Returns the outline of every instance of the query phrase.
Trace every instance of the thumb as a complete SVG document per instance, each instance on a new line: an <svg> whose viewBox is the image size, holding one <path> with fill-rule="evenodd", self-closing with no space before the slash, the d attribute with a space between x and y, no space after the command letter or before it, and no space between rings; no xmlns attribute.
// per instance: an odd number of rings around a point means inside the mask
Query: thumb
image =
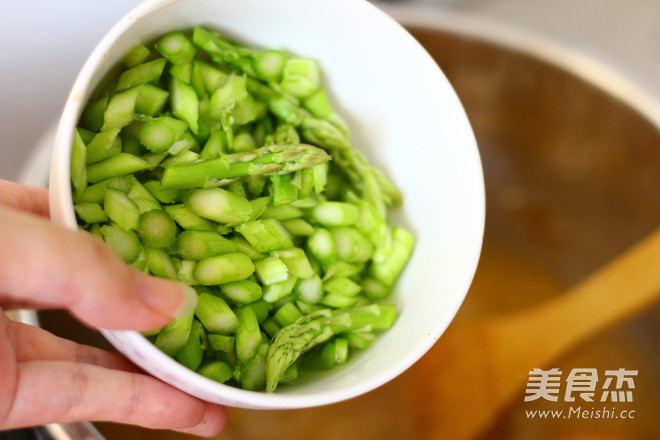
<svg viewBox="0 0 660 440"><path fill-rule="evenodd" d="M32 215L0 207L0 267L0 298L15 302L58 308L66 308L87 324L100 328L144 330L162 327L173 318L193 311L196 304L197 296L193 288L175 282L147 275L127 265L108 247L101 241L87 233L68 230Z"/></svg>

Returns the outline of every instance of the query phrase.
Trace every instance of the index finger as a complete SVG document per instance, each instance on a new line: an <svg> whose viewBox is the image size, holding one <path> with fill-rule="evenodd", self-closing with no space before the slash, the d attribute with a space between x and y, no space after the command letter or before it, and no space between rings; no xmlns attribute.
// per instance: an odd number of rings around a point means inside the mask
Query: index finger
<svg viewBox="0 0 660 440"><path fill-rule="evenodd" d="M41 216L45 217L49 217L49 209L48 190L44 188L20 184L6 180L0 179L0 205Z"/></svg>
<svg viewBox="0 0 660 440"><path fill-rule="evenodd" d="M0 302L19 303L24 302L51 307L65 307L86 324L103 328L144 330L162 327L173 318L190 312L194 309L197 298L196 292L191 287L160 278L149 276L126 264L104 243L90 234L66 229L53 224L47 220L0 206L0 274Z"/></svg>

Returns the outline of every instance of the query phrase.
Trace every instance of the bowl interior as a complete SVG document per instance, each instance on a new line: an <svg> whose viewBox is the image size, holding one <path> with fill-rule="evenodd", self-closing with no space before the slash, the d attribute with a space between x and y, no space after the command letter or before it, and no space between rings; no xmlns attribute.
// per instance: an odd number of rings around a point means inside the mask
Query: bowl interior
<svg viewBox="0 0 660 440"><path fill-rule="evenodd" d="M151 373L195 395L219 403L252 408L293 408L331 403L361 394L392 379L419 359L441 335L457 311L469 287L479 257L484 224L484 194L480 160L471 128L461 105L448 81L429 55L401 26L366 1L344 0L316 3L303 0L260 1L256 0L224 1L183 0L179 1L149 1L136 8L107 34L84 65L66 104L56 137L50 180L52 219L75 229L69 178L69 161L72 132L84 104L94 87L137 42L147 42L167 31L200 24L211 27L232 38L255 46L279 48L320 61L328 91L350 126L355 146L388 173L404 194L404 206L391 214L391 222L405 224L417 236L417 248L392 298L401 310L399 320L364 355L358 356L341 369L295 386L283 387L273 394L250 392L211 382L184 369L134 332L105 332L106 336L121 351Z"/></svg>

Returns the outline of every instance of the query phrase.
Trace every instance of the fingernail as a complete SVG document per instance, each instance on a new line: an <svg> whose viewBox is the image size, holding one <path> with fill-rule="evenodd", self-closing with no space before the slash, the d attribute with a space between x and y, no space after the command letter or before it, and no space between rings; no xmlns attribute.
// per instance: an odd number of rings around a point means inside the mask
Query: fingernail
<svg viewBox="0 0 660 440"><path fill-rule="evenodd" d="M194 288L190 286L156 277L140 274L138 293L143 302L151 308L175 318L186 315L193 312L197 304L198 295Z"/></svg>

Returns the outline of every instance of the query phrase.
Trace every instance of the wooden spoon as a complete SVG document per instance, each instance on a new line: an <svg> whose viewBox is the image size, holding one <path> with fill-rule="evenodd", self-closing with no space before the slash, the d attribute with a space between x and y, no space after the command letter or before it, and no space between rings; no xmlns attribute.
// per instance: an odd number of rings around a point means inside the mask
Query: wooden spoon
<svg viewBox="0 0 660 440"><path fill-rule="evenodd" d="M647 307L660 296L660 229L565 293L536 307L507 315L457 325L449 328L428 354L406 374L414 385L407 387L410 394L409 402L417 402L412 425L416 432L413 438L462 440L473 438L491 426L500 412L517 394L522 395L530 369L547 367L549 362L591 336Z"/></svg>

